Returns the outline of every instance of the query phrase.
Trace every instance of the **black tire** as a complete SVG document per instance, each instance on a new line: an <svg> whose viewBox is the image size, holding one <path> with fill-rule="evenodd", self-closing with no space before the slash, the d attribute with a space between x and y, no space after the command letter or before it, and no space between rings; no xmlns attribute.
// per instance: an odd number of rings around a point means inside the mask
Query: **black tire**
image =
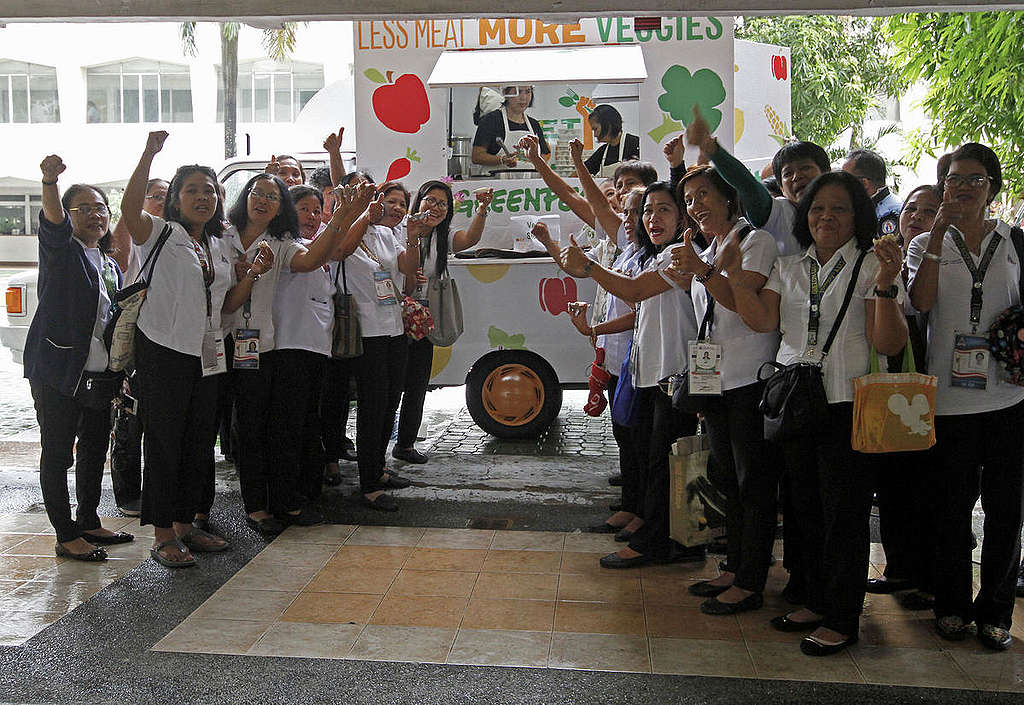
<svg viewBox="0 0 1024 705"><path fill-rule="evenodd" d="M466 378L466 403L471 416L479 427L495 437L506 439L522 439L535 438L542 434L559 414L562 402L562 390L556 374L550 365L537 354L523 350L501 350L487 354L475 363ZM493 402L495 384L501 384L503 371L515 376L526 377L522 397L513 401L520 413L513 415L502 412Z"/></svg>

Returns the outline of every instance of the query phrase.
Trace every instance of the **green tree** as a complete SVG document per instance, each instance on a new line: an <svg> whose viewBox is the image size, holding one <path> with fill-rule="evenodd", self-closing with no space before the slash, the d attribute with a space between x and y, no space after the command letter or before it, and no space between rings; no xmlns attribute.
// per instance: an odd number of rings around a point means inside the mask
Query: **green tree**
<svg viewBox="0 0 1024 705"><path fill-rule="evenodd" d="M240 23L221 23L221 56L222 60L221 85L224 98L224 157L229 158L236 156L238 60L238 38ZM272 29L266 28L262 29L261 44L269 57L278 61L284 61L294 49L296 38L296 23L283 23L280 28ZM195 22L186 22L181 24L181 38L184 54L194 57L197 51Z"/></svg>
<svg viewBox="0 0 1024 705"><path fill-rule="evenodd" d="M737 38L789 47L791 51L793 132L798 138L829 146L846 129L853 128L853 146L860 146L863 139L862 125L869 109L877 104L880 97L896 95L902 84L884 39L879 30L883 20L876 18L829 16L771 16L767 17L746 17L736 28Z"/></svg>
<svg viewBox="0 0 1024 705"><path fill-rule="evenodd" d="M984 12L980 13L920 13L895 16L887 20L889 40L903 66L902 75L908 81L925 81L929 87L922 104L932 123L930 133L920 136L917 149L933 154L944 145L957 145L970 141L979 141L991 146L1000 158L1008 192L1014 196L1024 193L1024 42L1024 12Z"/></svg>

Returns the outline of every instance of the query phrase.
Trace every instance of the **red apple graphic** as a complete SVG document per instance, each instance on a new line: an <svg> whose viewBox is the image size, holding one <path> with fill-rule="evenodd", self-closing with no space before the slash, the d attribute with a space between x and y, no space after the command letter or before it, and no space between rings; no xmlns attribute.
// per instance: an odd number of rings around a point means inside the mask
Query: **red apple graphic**
<svg viewBox="0 0 1024 705"><path fill-rule="evenodd" d="M540 280L539 289L540 306L542 310L556 316L563 312L568 312L568 303L577 301L577 286L574 278L545 278Z"/></svg>
<svg viewBox="0 0 1024 705"><path fill-rule="evenodd" d="M783 55L773 55L771 67L772 75L778 80L786 80L788 73L787 58Z"/></svg>
<svg viewBox="0 0 1024 705"><path fill-rule="evenodd" d="M364 75L373 82L383 84L372 93L372 105L376 116L380 122L393 131L410 134L416 133L430 119L430 105L424 85L420 78L414 74L403 74L392 82L393 72L388 70L386 77L379 71L373 68L365 70Z"/></svg>

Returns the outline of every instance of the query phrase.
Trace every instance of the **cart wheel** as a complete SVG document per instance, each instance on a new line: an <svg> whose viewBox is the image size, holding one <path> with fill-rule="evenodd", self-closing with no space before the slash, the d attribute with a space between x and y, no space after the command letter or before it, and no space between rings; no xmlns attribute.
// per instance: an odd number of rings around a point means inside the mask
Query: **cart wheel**
<svg viewBox="0 0 1024 705"><path fill-rule="evenodd" d="M499 438L512 439L535 438L546 430L559 413L562 401L562 391L555 373L549 364L535 353L523 350L503 350L487 354L475 363L467 376L466 395L467 407L476 424L488 433Z"/></svg>

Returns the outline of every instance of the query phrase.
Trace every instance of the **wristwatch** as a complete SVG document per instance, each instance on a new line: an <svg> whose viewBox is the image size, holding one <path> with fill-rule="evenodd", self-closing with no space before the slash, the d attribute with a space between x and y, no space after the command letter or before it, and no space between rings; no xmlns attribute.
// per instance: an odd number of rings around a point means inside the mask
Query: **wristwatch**
<svg viewBox="0 0 1024 705"><path fill-rule="evenodd" d="M583 271L584 276L589 276L591 271L593 267L594 261L588 259L588 263L584 266Z"/></svg>
<svg viewBox="0 0 1024 705"><path fill-rule="evenodd" d="M899 292L898 286L895 284L888 286L888 288L880 290L877 286L874 289L874 293L878 298L896 299Z"/></svg>

